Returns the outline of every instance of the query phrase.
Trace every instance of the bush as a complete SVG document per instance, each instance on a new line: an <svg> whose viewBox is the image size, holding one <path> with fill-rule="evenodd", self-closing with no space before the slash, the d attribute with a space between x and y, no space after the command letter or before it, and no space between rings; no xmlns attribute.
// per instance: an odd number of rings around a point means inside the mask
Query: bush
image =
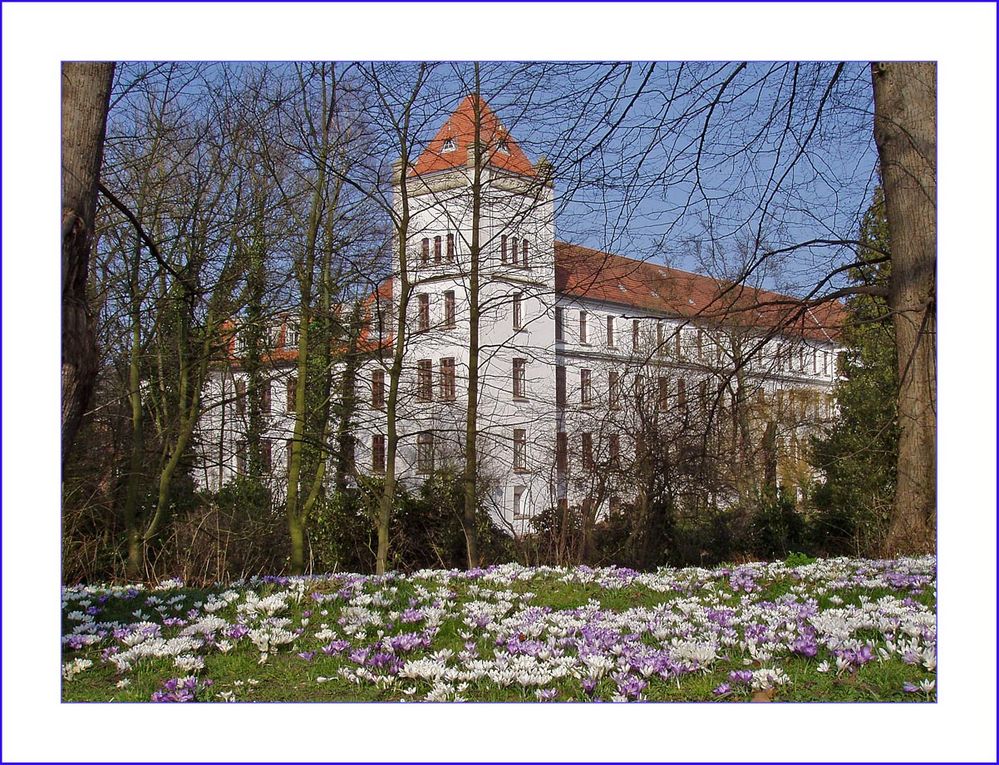
<svg viewBox="0 0 999 765"><path fill-rule="evenodd" d="M389 569L410 572L424 568L464 568L467 563L467 546L461 519L463 508L463 488L458 475L442 471L425 481L415 495L397 486L396 502L389 528ZM359 488L329 495L318 507L309 532L315 572L346 570L370 573L375 569L377 544L374 520L382 490L381 479L364 478ZM477 517L480 559L484 565L512 560L512 540L493 524L486 511L480 509Z"/></svg>
<svg viewBox="0 0 999 765"><path fill-rule="evenodd" d="M211 582L243 578L256 574L267 574L284 569L288 554L287 529L283 513L273 507L271 493L264 483L255 478L239 477L225 485L213 495L203 495L186 507L178 511L172 524L172 533L164 542L160 567L169 575L182 577L185 581Z"/></svg>
<svg viewBox="0 0 999 765"><path fill-rule="evenodd" d="M758 507L752 518L753 552L762 558L770 560L786 557L792 549L800 549L805 541L805 522L796 509L793 497L781 487L775 496L764 494L760 496Z"/></svg>
<svg viewBox="0 0 999 765"><path fill-rule="evenodd" d="M375 565L376 540L373 519L374 507L368 501L363 488L321 495L317 501L308 528L308 539L310 560L314 573L326 573L336 571L373 572Z"/></svg>
<svg viewBox="0 0 999 765"><path fill-rule="evenodd" d="M791 552L784 561L788 567L794 568L815 563L817 559L801 552Z"/></svg>

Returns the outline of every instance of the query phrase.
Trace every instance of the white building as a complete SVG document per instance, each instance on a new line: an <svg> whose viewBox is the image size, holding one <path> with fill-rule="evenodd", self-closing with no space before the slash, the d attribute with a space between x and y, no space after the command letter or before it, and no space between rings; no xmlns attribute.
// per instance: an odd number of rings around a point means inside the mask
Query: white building
<svg viewBox="0 0 999 765"><path fill-rule="evenodd" d="M494 515L517 532L537 511L562 504L596 503L602 513L635 492L634 476L626 469L642 439L682 440L685 432L721 430L736 401L778 423L783 472L793 469L796 446L808 430L831 415L839 306L808 308L784 297L555 240L553 183L546 165L535 166L484 103L478 116L484 157L479 177L479 466ZM462 464L467 394L474 166L472 147L477 104L471 95L462 103L406 174L405 187L411 217L406 271L411 287L399 403L397 475L404 485L414 486L433 470ZM373 318L365 337L372 349L360 366L357 385L358 407L353 424L356 470L377 473L384 469L385 414L394 317L401 299L399 256L371 304ZM245 376L238 364L237 340L232 366L216 371L205 393L206 410L199 432L204 459L197 480L214 489L242 470L241 442L245 437ZM286 319L274 332L264 462L276 480L283 472L292 424L288 411L296 386L294 323ZM394 204L401 213L403 179L397 166Z"/></svg>

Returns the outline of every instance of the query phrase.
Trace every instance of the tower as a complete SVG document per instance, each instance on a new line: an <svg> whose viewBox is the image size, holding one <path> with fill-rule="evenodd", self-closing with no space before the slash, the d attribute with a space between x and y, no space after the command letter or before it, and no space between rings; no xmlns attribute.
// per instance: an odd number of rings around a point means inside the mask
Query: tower
<svg viewBox="0 0 999 765"><path fill-rule="evenodd" d="M463 466L469 373L477 377L477 447L480 488L486 488L494 514L512 524L550 504L554 441L554 313L555 285L553 184L545 166L535 166L500 119L479 96L468 95L406 171L397 164L393 205L400 216L404 197L409 211L406 275L412 293L406 303L411 341L406 346L407 374L414 382L414 394L404 410L400 453L417 474L427 472L428 449L433 449L434 468ZM476 353L471 327L476 310L478 324ZM397 280L394 298L399 305L401 280ZM398 248L393 269L400 274Z"/></svg>

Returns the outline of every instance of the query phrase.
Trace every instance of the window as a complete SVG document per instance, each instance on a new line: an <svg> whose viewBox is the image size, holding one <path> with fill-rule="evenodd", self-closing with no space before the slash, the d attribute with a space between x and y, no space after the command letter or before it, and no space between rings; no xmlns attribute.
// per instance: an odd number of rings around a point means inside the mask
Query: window
<svg viewBox="0 0 999 765"><path fill-rule="evenodd" d="M418 434L417 439L417 473L426 475L434 472L434 435L432 431L425 431Z"/></svg>
<svg viewBox="0 0 999 765"><path fill-rule="evenodd" d="M657 353L660 355L664 355L666 351L665 332L665 325L661 322L657 322Z"/></svg>
<svg viewBox="0 0 999 765"><path fill-rule="evenodd" d="M268 380L263 380L261 384L259 395L261 413L268 414L271 412L271 382Z"/></svg>
<svg viewBox="0 0 999 765"><path fill-rule="evenodd" d="M526 398L526 359L522 358L513 358L513 396L516 398Z"/></svg>
<svg viewBox="0 0 999 765"><path fill-rule="evenodd" d="M511 260L513 265L518 265L518 241L517 237L511 237Z"/></svg>
<svg viewBox="0 0 999 765"><path fill-rule="evenodd" d="M297 376L290 376L287 382L286 411L288 413L294 413L295 411L297 390Z"/></svg>
<svg viewBox="0 0 999 765"><path fill-rule="evenodd" d="M455 238L453 233L447 233L447 263L453 263L455 258Z"/></svg>
<svg viewBox="0 0 999 765"><path fill-rule="evenodd" d="M582 466L584 470L592 470L594 466L593 447L593 443L592 434L588 432L581 433L581 454Z"/></svg>
<svg viewBox="0 0 999 765"><path fill-rule="evenodd" d="M590 406L592 402L591 375L591 370L584 369L580 371L581 402L583 406Z"/></svg>
<svg viewBox="0 0 999 765"><path fill-rule="evenodd" d="M456 313L455 294L454 290L444 291L444 327L449 329L456 327Z"/></svg>
<svg viewBox="0 0 999 765"><path fill-rule="evenodd" d="M285 469L290 472L293 452L294 439L290 438L286 440L286 462Z"/></svg>
<svg viewBox="0 0 999 765"><path fill-rule="evenodd" d="M678 327L676 330L674 337L674 357L680 360L683 356L682 337L682 330Z"/></svg>
<svg viewBox="0 0 999 765"><path fill-rule="evenodd" d="M620 456L620 435L615 433L609 435L609 453L610 463L612 467L618 467Z"/></svg>
<svg viewBox="0 0 999 765"><path fill-rule="evenodd" d="M669 381L667 377L658 377L658 405L661 410L665 410L668 408L669 386Z"/></svg>
<svg viewBox="0 0 999 765"><path fill-rule="evenodd" d="M498 143L497 150L503 153L509 153L509 147L506 138L500 138Z"/></svg>
<svg viewBox="0 0 999 765"><path fill-rule="evenodd" d="M606 316L606 343L608 348L614 348L616 343L615 340L615 318L612 316Z"/></svg>
<svg viewBox="0 0 999 765"><path fill-rule="evenodd" d="M237 475L242 476L246 474L247 462L247 443L245 440L237 441L236 448L236 471Z"/></svg>
<svg viewBox="0 0 999 765"><path fill-rule="evenodd" d="M379 336L385 335L386 327L391 325L393 321L393 306L391 301L383 298L379 298L376 305L377 315L377 331Z"/></svg>
<svg viewBox="0 0 999 765"><path fill-rule="evenodd" d="M442 148L442 153L452 152L456 150L456 146L455 142L453 138L447 138L444 142Z"/></svg>
<svg viewBox="0 0 999 765"><path fill-rule="evenodd" d="M293 322L289 320L285 324L284 347L287 348L297 348L299 337L299 326L297 322Z"/></svg>
<svg viewBox="0 0 999 765"><path fill-rule="evenodd" d="M645 378L641 375L636 375L634 379L634 391L636 404L639 408L644 404L645 388Z"/></svg>
<svg viewBox="0 0 999 765"><path fill-rule="evenodd" d="M235 382L235 397L236 413L239 415L245 415L245 410L246 384L245 380L237 379Z"/></svg>
<svg viewBox="0 0 999 765"><path fill-rule="evenodd" d="M529 242L526 240L522 240L521 245L521 263L524 268L528 268L529 266L528 254L529 250Z"/></svg>
<svg viewBox="0 0 999 765"><path fill-rule="evenodd" d="M685 380L681 378L677 380L677 405L686 412L687 406L686 389Z"/></svg>
<svg viewBox="0 0 999 765"><path fill-rule="evenodd" d="M563 323L564 317L563 312L563 308L557 307L555 310L555 341L564 341L564 328Z"/></svg>
<svg viewBox="0 0 999 765"><path fill-rule="evenodd" d="M429 265L429 238L423 237L421 244L421 265Z"/></svg>
<svg viewBox="0 0 999 765"><path fill-rule="evenodd" d="M260 448L261 465L262 473L266 475L270 474L272 470L272 444L270 440L265 439L261 441Z"/></svg>
<svg viewBox="0 0 999 765"><path fill-rule="evenodd" d="M384 370L376 369L371 372L371 402L372 408L380 409L385 407L385 375Z"/></svg>
<svg viewBox="0 0 999 765"><path fill-rule="evenodd" d="M522 293L517 292L513 296L513 329L517 331L523 329L523 313L522 309L523 299Z"/></svg>
<svg viewBox="0 0 999 765"><path fill-rule="evenodd" d="M608 404L611 409L617 409L620 405L620 374L616 371L610 371L608 374Z"/></svg>
<svg viewBox="0 0 999 765"><path fill-rule="evenodd" d="M700 380L698 388L698 393L700 409L702 413L706 413L708 408L708 399L707 380Z"/></svg>
<svg viewBox="0 0 999 765"><path fill-rule="evenodd" d="M249 351L250 341L248 334L248 329L244 329L237 333L235 340L236 352L240 354L246 353Z"/></svg>
<svg viewBox="0 0 999 765"><path fill-rule="evenodd" d="M435 264L440 264L442 261L442 245L441 236L438 235L434 237L434 260Z"/></svg>
<svg viewBox="0 0 999 765"><path fill-rule="evenodd" d="M828 351L822 351L822 375L828 375Z"/></svg>
<svg viewBox="0 0 999 765"><path fill-rule="evenodd" d="M567 434L563 431L557 432L556 449L556 471L564 475L567 471L568 454L567 443Z"/></svg>
<svg viewBox="0 0 999 765"><path fill-rule="evenodd" d="M582 309L579 313L579 342L585 345L588 341L587 326L588 323L587 312Z"/></svg>
<svg viewBox="0 0 999 765"><path fill-rule="evenodd" d="M455 380L455 358L442 358L439 363L440 385L440 395L442 400L454 400L456 391Z"/></svg>
<svg viewBox="0 0 999 765"><path fill-rule="evenodd" d="M562 407L566 406L566 368L563 366L556 366L556 405Z"/></svg>
<svg viewBox="0 0 999 765"><path fill-rule="evenodd" d="M526 488L517 486L513 490L513 516L515 520L522 520L527 517L523 500L523 495Z"/></svg>
<svg viewBox="0 0 999 765"><path fill-rule="evenodd" d="M527 459L526 457L527 443L526 429L514 429L513 434L513 465L515 470L519 471L523 471L527 469Z"/></svg>
<svg viewBox="0 0 999 765"><path fill-rule="evenodd" d="M703 332L700 328L696 332L696 356L698 361L703 361L704 351Z"/></svg>
<svg viewBox="0 0 999 765"><path fill-rule="evenodd" d="M632 324L632 351L636 353L639 349L640 327L640 323L638 319L633 319Z"/></svg>
<svg viewBox="0 0 999 765"><path fill-rule="evenodd" d="M385 436L381 434L376 434L372 436L372 470L377 473L384 473L386 461L386 448Z"/></svg>
<svg viewBox="0 0 999 765"><path fill-rule="evenodd" d="M432 400L432 362L429 360L418 360L417 365L417 389L416 394L418 400L426 402Z"/></svg>
<svg viewBox="0 0 999 765"><path fill-rule="evenodd" d="M804 373L806 368L805 355L805 351L804 347L799 347L799 372Z"/></svg>
<svg viewBox="0 0 999 765"><path fill-rule="evenodd" d="M818 350L813 348L812 355L812 373L817 375L818 369Z"/></svg>
<svg viewBox="0 0 999 765"><path fill-rule="evenodd" d="M421 294L417 296L418 302L418 331L423 332L428 331L430 327L430 296L426 294Z"/></svg>
<svg viewBox="0 0 999 765"><path fill-rule="evenodd" d="M507 261L507 235L501 235L501 262L505 264Z"/></svg>

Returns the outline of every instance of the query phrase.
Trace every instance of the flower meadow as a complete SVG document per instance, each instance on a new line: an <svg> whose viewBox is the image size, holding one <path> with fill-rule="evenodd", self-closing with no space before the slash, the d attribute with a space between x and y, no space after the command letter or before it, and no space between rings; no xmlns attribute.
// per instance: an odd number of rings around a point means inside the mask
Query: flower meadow
<svg viewBox="0 0 999 765"><path fill-rule="evenodd" d="M448 701L593 702L694 701L932 701L936 698L935 558L884 560L837 558L796 565L780 562L639 572L624 568L498 566L467 571L428 570L373 576L340 573L308 577L262 577L196 590L172 579L153 586L69 586L62 591L64 701L205 702L296 701Z"/></svg>

